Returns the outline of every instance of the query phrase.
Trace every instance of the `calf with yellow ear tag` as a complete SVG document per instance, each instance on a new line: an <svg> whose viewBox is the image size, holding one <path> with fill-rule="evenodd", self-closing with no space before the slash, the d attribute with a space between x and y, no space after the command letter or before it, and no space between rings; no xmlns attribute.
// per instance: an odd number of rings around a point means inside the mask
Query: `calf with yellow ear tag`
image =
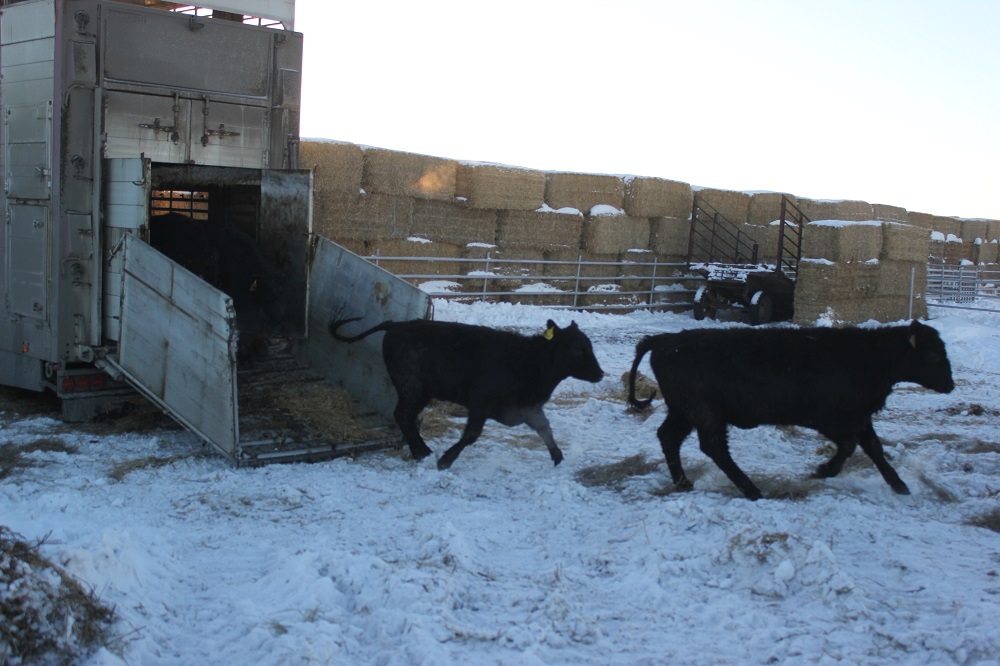
<svg viewBox="0 0 1000 666"><path fill-rule="evenodd" d="M556 444L543 407L559 384L569 376L589 382L600 382L604 374L594 354L591 342L574 322L562 329L549 319L542 334L531 336L466 324L417 320L402 322L384 322L351 337L337 332L340 327L359 318L330 321L329 332L335 339L351 343L383 330L382 352L387 371L398 395L394 416L416 461L432 454L419 432L418 416L432 399L444 400L465 406L470 413L462 437L442 455L438 462L439 469L449 469L464 448L478 439L488 418L508 426L527 424L541 437L557 466L564 456Z"/></svg>

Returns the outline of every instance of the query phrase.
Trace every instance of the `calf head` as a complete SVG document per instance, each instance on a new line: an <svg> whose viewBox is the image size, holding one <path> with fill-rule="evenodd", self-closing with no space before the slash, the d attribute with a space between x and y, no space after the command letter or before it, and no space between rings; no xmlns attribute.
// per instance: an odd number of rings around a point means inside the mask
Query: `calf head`
<svg viewBox="0 0 1000 666"><path fill-rule="evenodd" d="M604 374L593 352L591 341L578 327L574 320L569 327L559 328L552 320L548 320L544 336L552 347L555 371L562 375L596 383L602 379Z"/></svg>
<svg viewBox="0 0 1000 666"><path fill-rule="evenodd" d="M913 320L909 327L908 343L910 347L905 364L905 381L912 381L937 392L950 393L955 387L950 364L944 343L935 329Z"/></svg>

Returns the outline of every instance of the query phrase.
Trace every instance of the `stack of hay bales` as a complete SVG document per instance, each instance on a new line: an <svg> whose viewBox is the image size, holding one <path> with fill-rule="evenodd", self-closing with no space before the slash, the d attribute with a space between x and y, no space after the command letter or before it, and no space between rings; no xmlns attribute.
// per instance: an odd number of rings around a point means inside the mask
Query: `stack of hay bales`
<svg viewBox="0 0 1000 666"><path fill-rule="evenodd" d="M573 208L587 215L594 206L605 205L620 209L623 207L624 195L624 180L618 176L560 172L547 173L545 191L545 204L554 209Z"/></svg>
<svg viewBox="0 0 1000 666"><path fill-rule="evenodd" d="M624 256L634 250L644 251L648 249L650 242L650 219L645 217L633 217L626 214L624 210L607 205L597 205L592 207L584 223L581 243L583 260L587 262L620 262ZM601 285L600 280L586 280L586 287L594 293L585 297L583 303L599 305L625 303L635 299L617 294L620 285ZM581 275L588 278L617 277L621 274L617 265L603 265L599 263L582 266Z"/></svg>
<svg viewBox="0 0 1000 666"><path fill-rule="evenodd" d="M314 229L317 234L334 239L341 238L364 241L365 230L354 231L354 207L359 199L363 169L363 153L360 147L351 143L328 141L302 141L300 145L300 166L314 172L313 215Z"/></svg>
<svg viewBox="0 0 1000 666"><path fill-rule="evenodd" d="M701 203L707 203L730 222L739 229L748 223L752 197L749 193L736 191L708 188L702 188L695 191L695 198Z"/></svg>
<svg viewBox="0 0 1000 666"><path fill-rule="evenodd" d="M863 201L841 200L818 200L799 198L797 204L804 214L813 222L826 220L845 221L866 221L875 219L873 206L869 203Z"/></svg>
<svg viewBox="0 0 1000 666"><path fill-rule="evenodd" d="M808 224L803 234L803 259L799 266L795 295L795 322L808 326L823 317L838 325L859 323L871 319L894 321L909 316L911 276L916 280L913 316L921 316L927 312L923 296L926 286L926 260L930 233L920 228L893 222L863 221L821 221Z"/></svg>

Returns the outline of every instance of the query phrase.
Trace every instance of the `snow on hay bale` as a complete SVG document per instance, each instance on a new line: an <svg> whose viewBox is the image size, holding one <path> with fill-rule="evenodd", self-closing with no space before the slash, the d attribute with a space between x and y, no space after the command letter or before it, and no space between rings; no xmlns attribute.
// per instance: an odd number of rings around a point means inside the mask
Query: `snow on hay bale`
<svg viewBox="0 0 1000 666"><path fill-rule="evenodd" d="M599 175L563 172L548 172L546 178L545 201L552 209L574 208L582 212L590 211L594 206L606 205L621 209L624 198L624 183L621 177L610 175Z"/></svg>
<svg viewBox="0 0 1000 666"><path fill-rule="evenodd" d="M361 187L364 160L362 149L357 145L345 142L304 140L300 143L299 160L301 168L313 170L314 191L325 193L358 194Z"/></svg>
<svg viewBox="0 0 1000 666"><path fill-rule="evenodd" d="M780 220L781 212L782 198L787 197L792 203L797 205L798 199L793 195L776 192L755 192L750 195L747 222L752 225L765 226L776 220Z"/></svg>
<svg viewBox="0 0 1000 666"><path fill-rule="evenodd" d="M712 207L730 222L739 227L745 224L748 220L751 196L746 192L709 188L695 190L694 196L700 202L706 203Z"/></svg>
<svg viewBox="0 0 1000 666"><path fill-rule="evenodd" d="M668 217L659 217L650 219L650 249L668 262L686 262L689 248L690 230L691 222L688 218Z"/></svg>
<svg viewBox="0 0 1000 666"><path fill-rule="evenodd" d="M443 200L451 201L455 196L457 161L443 158L376 148L365 148L363 152L364 164L362 187L366 192L393 195L405 195L420 199Z"/></svg>
<svg viewBox="0 0 1000 666"><path fill-rule="evenodd" d="M468 206L479 209L517 210L530 211L539 208L544 202L546 182L546 174L542 171L491 164L460 162L457 167L456 180L456 196L464 198Z"/></svg>
<svg viewBox="0 0 1000 666"><path fill-rule="evenodd" d="M472 243L494 243L497 224L497 212L493 210L484 210L470 209L450 202L434 201L416 199L413 203L411 222L408 235L422 237L435 242L442 242L462 246Z"/></svg>
<svg viewBox="0 0 1000 666"><path fill-rule="evenodd" d="M881 204L872 204L873 215L872 219L889 222L896 222L905 224L909 223L909 212L903 207Z"/></svg>
<svg viewBox="0 0 1000 666"><path fill-rule="evenodd" d="M409 235L412 213L413 201L410 197L369 194L359 197L351 197L335 193L314 192L314 228L318 234L336 241L340 239L351 240L373 240L389 238L402 238Z"/></svg>
<svg viewBox="0 0 1000 666"><path fill-rule="evenodd" d="M584 221L583 215L574 209L564 209L560 212L545 206L536 210L528 211L507 210L500 212L496 236L497 244L508 249L519 248L544 251L553 250L579 250Z"/></svg>
<svg viewBox="0 0 1000 666"><path fill-rule="evenodd" d="M653 177L625 176L624 183L623 207L627 215L634 217L669 217L687 219L691 215L693 194L691 186L686 183Z"/></svg>
<svg viewBox="0 0 1000 666"><path fill-rule="evenodd" d="M978 240L983 241L991 240L988 238L989 230L989 224L987 220L983 219L960 219L960 231L959 236L964 243L974 243Z"/></svg>
<svg viewBox="0 0 1000 666"><path fill-rule="evenodd" d="M916 212L909 212L909 219L910 224L924 228L934 232L939 232L944 235L946 240L949 235L953 236L957 239L961 239L961 222L958 218L942 216Z"/></svg>
<svg viewBox="0 0 1000 666"><path fill-rule="evenodd" d="M646 218L636 218L628 216L622 210L603 205L592 207L590 214L583 225L582 246L585 251L598 254L619 254L632 249L647 249L650 241L650 221Z"/></svg>
<svg viewBox="0 0 1000 666"><path fill-rule="evenodd" d="M887 222L882 224L882 251L880 256L885 259L901 261L913 261L926 262L929 255L930 232L923 228L905 224Z"/></svg>
<svg viewBox="0 0 1000 666"><path fill-rule="evenodd" d="M882 248L882 223L872 221L853 223L836 220L819 220L809 224L803 236L803 257L825 259L838 262L852 262L876 259L880 256Z"/></svg>

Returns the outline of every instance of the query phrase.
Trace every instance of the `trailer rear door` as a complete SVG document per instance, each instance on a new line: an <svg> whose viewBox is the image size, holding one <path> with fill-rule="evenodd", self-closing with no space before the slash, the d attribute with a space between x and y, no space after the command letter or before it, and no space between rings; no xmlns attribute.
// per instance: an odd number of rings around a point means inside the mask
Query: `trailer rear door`
<svg viewBox="0 0 1000 666"><path fill-rule="evenodd" d="M136 389L235 463L239 439L238 414L235 311L231 298L131 234L123 238L123 265L119 347L116 357L109 360Z"/></svg>

